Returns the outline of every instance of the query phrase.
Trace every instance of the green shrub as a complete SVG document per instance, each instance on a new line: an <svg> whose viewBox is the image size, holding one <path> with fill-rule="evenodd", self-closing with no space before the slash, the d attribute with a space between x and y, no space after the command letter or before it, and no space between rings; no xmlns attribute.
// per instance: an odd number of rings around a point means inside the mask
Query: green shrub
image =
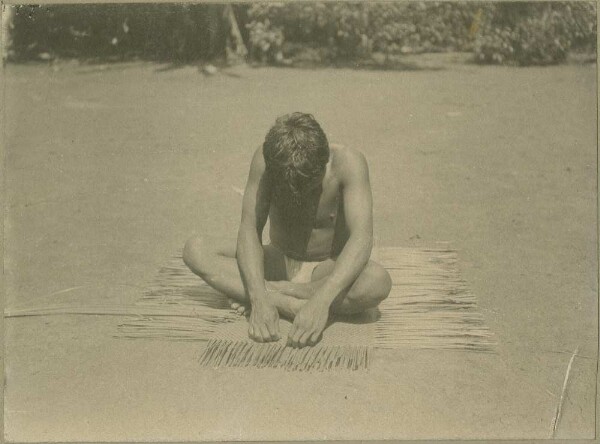
<svg viewBox="0 0 600 444"><path fill-rule="evenodd" d="M334 57L353 57L360 54L367 37L366 4L362 3L314 3L295 2L284 4L275 3L261 4L255 3L250 7L248 14L250 22L247 26L251 33L262 38L250 41L255 53L272 50L271 42L276 38L268 33L271 31L277 36L277 41L281 37L287 42L295 44L302 44L308 48L328 48Z"/></svg>
<svg viewBox="0 0 600 444"><path fill-rule="evenodd" d="M61 4L41 6L20 5L16 7L13 34L13 50L19 59L36 58L41 52L53 57L104 58L117 59L139 57L147 59L163 59L182 62L200 58L209 58L224 52L223 29L212 24L218 23L222 15L222 5L215 4L191 5L182 4Z"/></svg>
<svg viewBox="0 0 600 444"><path fill-rule="evenodd" d="M276 61L279 56L284 40L282 29L278 27L272 27L269 21L265 19L265 22L257 22L248 27L249 31L250 55L255 59L264 63Z"/></svg>
<svg viewBox="0 0 600 444"><path fill-rule="evenodd" d="M322 56L321 62L329 62L337 58L354 58L367 56L374 52L393 54L448 51L474 51L476 60L483 63L546 64L563 62L571 49L584 50L596 50L596 19L595 4L591 2L454 2L316 3L294 2L281 4L253 4L248 11L250 33L260 30L262 38L252 42L257 54L273 50L269 29L277 35L277 47L293 58L309 56L313 59Z"/></svg>
<svg viewBox="0 0 600 444"><path fill-rule="evenodd" d="M328 48L327 54L334 58L347 58L364 57L373 51L394 54L408 52L442 51L447 50L468 50L472 48L473 40L470 29L481 5L474 2L451 3L443 2L413 2L363 3L338 2L332 3L315 3L296 2L281 4L277 3L253 4L248 11L250 33L260 34L262 38L251 42L258 52L270 50L272 37L267 33L269 29L283 37L284 41L297 45L302 44L311 48Z"/></svg>
<svg viewBox="0 0 600 444"><path fill-rule="evenodd" d="M472 27L481 11L482 4L474 2L464 3L428 2L373 3L370 8L371 16L371 34L373 41L373 49L378 52L391 53L457 51L466 51L472 48L473 40Z"/></svg>
<svg viewBox="0 0 600 444"><path fill-rule="evenodd" d="M567 3L548 3L498 4L489 15L474 47L476 60L483 63L530 65L545 65L563 62L572 48L589 50L595 48L596 34L595 5L587 2Z"/></svg>
<svg viewBox="0 0 600 444"><path fill-rule="evenodd" d="M239 4L233 6L238 27L253 59L266 63L278 63L286 58L314 64L363 59L391 60L407 53L451 51L472 51L480 63L505 63L522 65L559 63L565 59L570 51L596 51L596 9L594 2L577 1L573 2L365 2L300 2ZM17 59L35 58L44 53L46 57L66 57L124 59L137 57L182 62L224 56L228 29L223 22L223 4L128 4L107 4L28 6L18 6L14 22L12 51Z"/></svg>

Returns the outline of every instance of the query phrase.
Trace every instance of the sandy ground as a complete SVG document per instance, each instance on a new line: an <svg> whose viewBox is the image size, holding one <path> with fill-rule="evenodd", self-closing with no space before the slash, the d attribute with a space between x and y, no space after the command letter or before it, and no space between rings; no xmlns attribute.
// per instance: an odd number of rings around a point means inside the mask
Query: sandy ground
<svg viewBox="0 0 600 444"><path fill-rule="evenodd" d="M234 236L239 218L240 201L250 156L277 115L296 110L312 111L333 140L363 149L369 161L375 202L376 242L382 246L427 245L446 240L460 252L463 275L479 299L480 308L498 341L497 354L421 351L375 352L370 372L318 374L202 369L197 363L203 344L112 339L118 318L71 316L5 320L6 348L5 437L14 441L200 440L207 439L548 438L568 362L576 346L580 355L574 361L557 437L590 438L594 436L597 327L596 194L596 76L594 64L520 69L446 63L443 68L392 72L321 69L307 70L240 67L206 78L193 67L165 71L150 63L101 66L62 65L57 71L45 65L9 66L6 70L6 167L7 201L5 270L8 308L76 301L118 303L133 301L161 264L194 233Z"/></svg>

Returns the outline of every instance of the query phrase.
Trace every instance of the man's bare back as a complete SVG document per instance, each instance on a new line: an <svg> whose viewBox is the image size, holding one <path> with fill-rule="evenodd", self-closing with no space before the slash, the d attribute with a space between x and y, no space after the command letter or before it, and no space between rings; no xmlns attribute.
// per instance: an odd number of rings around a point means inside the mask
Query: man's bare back
<svg viewBox="0 0 600 444"><path fill-rule="evenodd" d="M323 132L312 116L300 112L280 117L268 134L262 148L254 152L243 200L242 216L236 246L222 239L196 237L189 240L184 249L184 260L191 270L212 286L242 304L250 304L252 309L249 316L249 336L259 342L279 341L279 315L293 319L293 324L288 335L288 344L295 347L313 345L319 341L331 313L353 314L375 306L388 295L391 287L390 277L380 265L369 260L372 246L372 201L367 162L360 152L337 145L329 146ZM270 221L271 245L262 245L261 237L268 217ZM308 274L299 282L294 275L308 263L312 264Z"/></svg>

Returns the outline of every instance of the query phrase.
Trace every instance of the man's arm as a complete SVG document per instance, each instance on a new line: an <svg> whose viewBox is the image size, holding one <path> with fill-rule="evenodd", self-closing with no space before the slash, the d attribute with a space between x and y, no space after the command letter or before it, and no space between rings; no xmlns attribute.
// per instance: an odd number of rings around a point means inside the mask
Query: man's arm
<svg viewBox="0 0 600 444"><path fill-rule="evenodd" d="M346 151L340 161L339 170L343 193L345 218L350 235L340 255L337 259L333 271L322 285L316 291L312 298L306 302L295 318L292 326L288 335L288 344L295 347L301 347L316 344L326 325L329 315L329 310L333 302L351 287L368 262L372 250L373 234L372 198L369 179L367 163L362 154L352 151Z"/></svg>
<svg viewBox="0 0 600 444"><path fill-rule="evenodd" d="M264 172L265 168L260 148L255 153L252 160L243 199L241 220L237 240L237 261L248 296L252 302L263 297L266 292L264 278L264 254L262 246L262 233L268 216L269 206L269 194L265 182Z"/></svg>
<svg viewBox="0 0 600 444"><path fill-rule="evenodd" d="M243 199L242 212L240 227L238 232L236 257L241 277L252 307L249 325L249 336L260 342L266 342L278 339L278 310L267 301L264 277L264 251L262 245L262 234L268 215L270 204L270 193L268 188L262 151L260 147L255 153L252 160L248 179Z"/></svg>
<svg viewBox="0 0 600 444"><path fill-rule="evenodd" d="M314 296L331 305L333 301L352 285L369 261L373 244L373 229L372 196L367 163L363 155L355 151L346 151L341 162L340 168L343 193L344 211L345 219L349 233L349 238L337 260L332 272Z"/></svg>

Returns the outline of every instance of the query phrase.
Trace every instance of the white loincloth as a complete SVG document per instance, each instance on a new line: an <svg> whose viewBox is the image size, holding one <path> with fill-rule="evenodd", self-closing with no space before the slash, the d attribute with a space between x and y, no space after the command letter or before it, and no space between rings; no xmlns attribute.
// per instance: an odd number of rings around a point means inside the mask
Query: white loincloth
<svg viewBox="0 0 600 444"><path fill-rule="evenodd" d="M322 261L317 261L313 262L303 261L297 260L284 255L287 279L291 282L298 283L306 283L311 282L312 274L314 270Z"/></svg>

